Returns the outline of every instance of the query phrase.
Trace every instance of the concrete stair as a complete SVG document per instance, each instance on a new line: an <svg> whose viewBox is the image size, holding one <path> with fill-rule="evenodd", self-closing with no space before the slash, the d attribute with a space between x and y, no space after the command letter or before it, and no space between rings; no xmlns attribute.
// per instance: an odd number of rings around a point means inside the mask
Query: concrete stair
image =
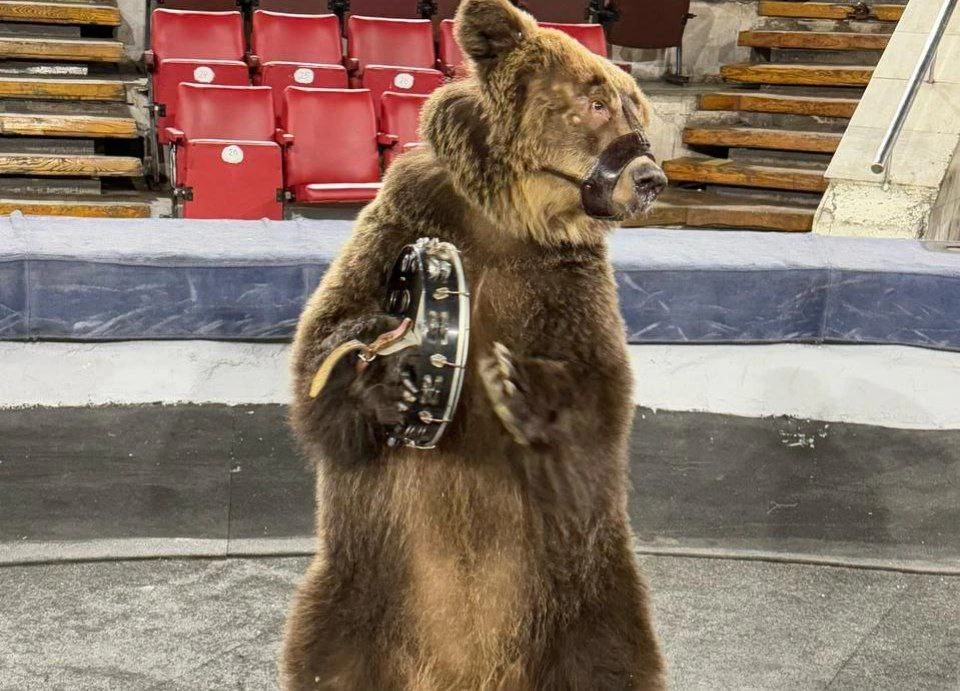
<svg viewBox="0 0 960 691"><path fill-rule="evenodd" d="M683 133L683 141L692 154L664 162L664 169L671 181L671 191L656 205L646 222L654 219L668 225L769 230L792 232L811 230L815 209L827 185L824 174L880 57L904 8L899 4L830 3L762 0L759 4L760 26L739 34L739 45L754 49L752 62L722 66L720 75L730 86L701 96L698 110Z"/></svg>
<svg viewBox="0 0 960 691"><path fill-rule="evenodd" d="M114 35L122 20L115 0L0 0L0 129L0 214L16 210L29 214L123 217L149 217L151 204L141 192L143 172L141 134L127 98L127 87L123 77L124 45Z"/></svg>

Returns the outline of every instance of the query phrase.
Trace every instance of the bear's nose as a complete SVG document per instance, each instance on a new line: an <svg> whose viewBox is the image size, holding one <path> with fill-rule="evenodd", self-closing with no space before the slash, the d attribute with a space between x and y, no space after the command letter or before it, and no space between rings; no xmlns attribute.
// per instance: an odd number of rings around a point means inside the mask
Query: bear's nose
<svg viewBox="0 0 960 691"><path fill-rule="evenodd" d="M665 175L658 165L652 162L648 162L644 165L641 165L633 171L634 186L639 193L647 194L653 197L658 196L665 188L668 182Z"/></svg>

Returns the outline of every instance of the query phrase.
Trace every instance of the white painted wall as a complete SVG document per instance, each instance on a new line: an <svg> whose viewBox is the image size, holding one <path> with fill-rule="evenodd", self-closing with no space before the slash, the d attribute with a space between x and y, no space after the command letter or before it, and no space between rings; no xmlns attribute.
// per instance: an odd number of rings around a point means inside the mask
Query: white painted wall
<svg viewBox="0 0 960 691"><path fill-rule="evenodd" d="M121 14L121 24L117 33L117 39L124 43L127 57L131 60L138 61L142 56L145 46L146 3L150 0L117 0L117 4Z"/></svg>
<svg viewBox="0 0 960 691"><path fill-rule="evenodd" d="M630 347L634 367L636 403L656 409L721 413L752 417L777 415L915 429L960 429L960 354L896 346L817 346L807 345L719 346L654 345ZM97 344L41 343L0 343L0 407L161 403L285 403L289 400L288 346L273 344L147 341Z"/></svg>

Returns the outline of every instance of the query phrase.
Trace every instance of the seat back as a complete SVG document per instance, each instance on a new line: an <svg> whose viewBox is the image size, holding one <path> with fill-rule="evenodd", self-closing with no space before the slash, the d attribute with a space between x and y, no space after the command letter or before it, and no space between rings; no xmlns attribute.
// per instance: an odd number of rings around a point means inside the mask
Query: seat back
<svg viewBox="0 0 960 691"><path fill-rule="evenodd" d="M287 187L315 183L363 183L376 182L379 178L379 161L376 137L376 116L369 91L364 89L313 89L298 87L288 87L284 95L283 129L294 136L294 144L287 150L284 163Z"/></svg>
<svg viewBox="0 0 960 691"><path fill-rule="evenodd" d="M588 0L513 0L514 4L533 15L539 21L562 23L578 23L585 22L589 15L589 5ZM637 0L626 0L636 5L643 5ZM647 12L652 14L648 4L646 6Z"/></svg>
<svg viewBox="0 0 960 691"><path fill-rule="evenodd" d="M455 38L454 31L454 21L451 19L445 19L440 22L439 27L438 56L444 68L458 76L464 72L465 59L461 49Z"/></svg>
<svg viewBox="0 0 960 691"><path fill-rule="evenodd" d="M236 0L154 0L154 5L159 8L192 10L199 11L233 11L237 10L241 3Z"/></svg>
<svg viewBox="0 0 960 691"><path fill-rule="evenodd" d="M540 27L557 29L569 35L594 53L604 57L608 56L606 36L603 27L598 24L574 24L539 22Z"/></svg>
<svg viewBox="0 0 960 691"><path fill-rule="evenodd" d="M418 10L419 0L350 0L350 13L355 15L371 17L417 19L422 16Z"/></svg>
<svg viewBox="0 0 960 691"><path fill-rule="evenodd" d="M339 21L335 14L322 15L286 14L261 10L256 10L253 15L251 46L252 52L259 57L262 62L281 61L327 64L341 64L342 54Z"/></svg>
<svg viewBox="0 0 960 691"><path fill-rule="evenodd" d="M393 92L385 92L381 98L381 129L384 133L396 135L402 144L420 141L418 132L421 111L429 96L414 94L404 94Z"/></svg>
<svg viewBox="0 0 960 691"><path fill-rule="evenodd" d="M384 19L352 15L348 18L348 55L358 60L362 71L369 64L412 67L433 68L435 60L432 24L429 20L401 19Z"/></svg>
<svg viewBox="0 0 960 691"><path fill-rule="evenodd" d="M156 9L151 16L151 47L157 60L172 58L207 60L239 60L243 58L244 50L243 19L240 12L203 12L180 10Z"/></svg>
<svg viewBox="0 0 960 691"><path fill-rule="evenodd" d="M611 3L620 11L620 18L607 27L610 42L616 45L641 49L659 49L679 46L682 41L690 6L690 0L659 0L657 12L651 12L640 3L627 0L617 0Z"/></svg>
<svg viewBox="0 0 960 691"><path fill-rule="evenodd" d="M182 82L178 88L179 107L176 117L176 127L184 132L186 139L218 139L248 141L273 141L275 130L272 90L268 87L202 85Z"/></svg>
<svg viewBox="0 0 960 691"><path fill-rule="evenodd" d="M416 94L404 94L392 92L385 92L381 98L380 128L383 133L396 136L397 142L385 158L388 162L401 153L406 146L420 141L419 130L420 116L423 106L430 97Z"/></svg>

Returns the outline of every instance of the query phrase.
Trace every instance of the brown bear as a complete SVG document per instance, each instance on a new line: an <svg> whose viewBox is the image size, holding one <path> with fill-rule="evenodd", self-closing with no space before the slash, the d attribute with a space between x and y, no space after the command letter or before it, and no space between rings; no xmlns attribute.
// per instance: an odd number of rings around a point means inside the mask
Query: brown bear
<svg viewBox="0 0 960 691"><path fill-rule="evenodd" d="M361 213L351 237L305 309L294 341L292 427L316 467L317 554L297 592L287 623L279 672L283 689L413 690L532 689L663 689L664 666L651 620L647 588L636 564L627 513L627 441L633 413L631 373L606 238L617 222L644 210L667 183L642 136L649 105L630 76L558 31L545 29L505 0L463 0L456 21L458 39L471 64L471 76L440 88L426 105L422 119L422 147L404 154L391 167L378 198ZM401 373L411 350L379 358L361 371L348 358L336 365L319 396L310 397L311 382L329 353L352 338L369 343L399 323L384 313L384 271L404 246L422 237L437 237L457 245L472 292L470 353L460 405L437 449L426 451L388 445L387 432L411 399Z"/></svg>

